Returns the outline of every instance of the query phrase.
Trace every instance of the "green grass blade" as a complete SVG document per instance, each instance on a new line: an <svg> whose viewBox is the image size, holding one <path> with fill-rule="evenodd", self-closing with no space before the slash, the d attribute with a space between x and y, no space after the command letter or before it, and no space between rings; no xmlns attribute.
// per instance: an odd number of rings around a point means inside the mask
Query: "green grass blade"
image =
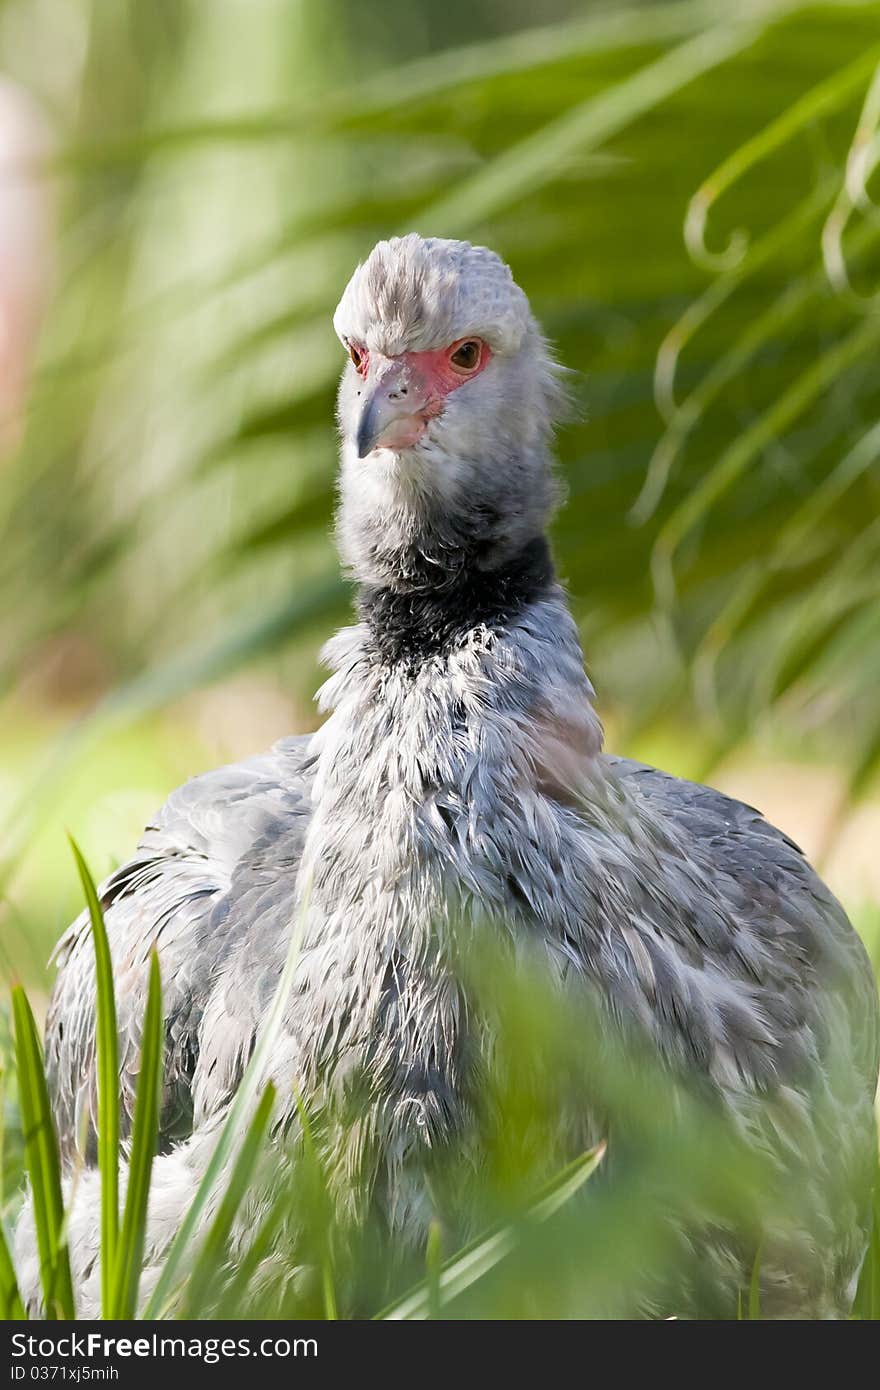
<svg viewBox="0 0 880 1390"><path fill-rule="evenodd" d="M0 1320L21 1320L27 1318L18 1287L15 1271L5 1231L0 1224Z"/></svg>
<svg viewBox="0 0 880 1390"><path fill-rule="evenodd" d="M5 1207L6 1161L6 1131L5 1126L6 1104L6 1070L4 1065L0 1064L0 1213Z"/></svg>
<svg viewBox="0 0 880 1390"><path fill-rule="evenodd" d="M419 1320L438 1315L438 1309L448 1303L486 1275L514 1249L519 1238L515 1225L507 1225L480 1237L443 1263L439 1270L429 1270L428 1276L414 1289L384 1309L377 1317L381 1320ZM606 1151L606 1143L602 1142L565 1168L547 1187L528 1212L528 1218L535 1222L544 1222L571 1199L597 1169Z"/></svg>
<svg viewBox="0 0 880 1390"><path fill-rule="evenodd" d="M241 1309L247 1302L252 1289L255 1275L262 1261L269 1256L284 1229L286 1213L284 1203L276 1201L270 1204L268 1212L251 1239L221 1296L216 1312L217 1319L234 1319L242 1316Z"/></svg>
<svg viewBox="0 0 880 1390"><path fill-rule="evenodd" d="M213 1222L203 1242L188 1282L181 1312L181 1317L195 1319L202 1317L207 1294L217 1278L217 1270L224 1264L226 1247L233 1221L245 1195L269 1125L276 1095L274 1086L268 1082L249 1126Z"/></svg>
<svg viewBox="0 0 880 1390"><path fill-rule="evenodd" d="M317 1225L321 1231L319 1260L321 1271L322 1293L326 1320L338 1320L338 1313L331 1247L332 1209L324 1167L319 1156L308 1111L300 1093L295 1089L295 1102L301 1125L304 1157L308 1164L316 1186L313 1202L317 1218Z"/></svg>
<svg viewBox="0 0 880 1390"><path fill-rule="evenodd" d="M862 1320L880 1320L880 1167L875 1176L870 1235L868 1248L860 1277L853 1309L854 1316Z"/></svg>
<svg viewBox="0 0 880 1390"><path fill-rule="evenodd" d="M441 1278L443 1266L442 1253L442 1233L440 1224L435 1218L429 1226L426 1251L426 1266L427 1318L436 1320L442 1316L442 1301Z"/></svg>
<svg viewBox="0 0 880 1390"><path fill-rule="evenodd" d="M46 1315L49 1319L74 1317L73 1289L67 1248L63 1235L64 1216L58 1143L50 1108L42 1055L37 1029L27 997L19 985L12 992L19 1098L24 1136L26 1167L31 1184L34 1218Z"/></svg>
<svg viewBox="0 0 880 1390"><path fill-rule="evenodd" d="M748 1320L761 1320L760 1290L760 1273L762 1254L762 1249L759 1243L754 1260L750 1278L748 1302Z"/></svg>
<svg viewBox="0 0 880 1390"><path fill-rule="evenodd" d="M135 1103L128 1182L111 1299L112 1318L130 1319L135 1316L147 1221L147 1210L153 1159L157 1152L164 1052L164 1025L158 956L154 948L151 954L148 990L143 1029L140 1072Z"/></svg>
<svg viewBox="0 0 880 1390"><path fill-rule="evenodd" d="M96 998L96 1041L98 1088L98 1162L101 1179L101 1303L104 1317L111 1316L112 1288L116 1263L119 1222L119 1192L118 1169L120 1130L118 1039L112 960L106 928L94 881L76 842L69 838L90 917L95 958Z"/></svg>
<svg viewBox="0 0 880 1390"><path fill-rule="evenodd" d="M144 1318L151 1319L161 1315L183 1270L183 1263L188 1247L235 1146L263 1080L265 1070L280 1032L301 946L310 895L307 886L292 928L286 963L263 1029L241 1081L196 1194L173 1241L154 1290L144 1310Z"/></svg>

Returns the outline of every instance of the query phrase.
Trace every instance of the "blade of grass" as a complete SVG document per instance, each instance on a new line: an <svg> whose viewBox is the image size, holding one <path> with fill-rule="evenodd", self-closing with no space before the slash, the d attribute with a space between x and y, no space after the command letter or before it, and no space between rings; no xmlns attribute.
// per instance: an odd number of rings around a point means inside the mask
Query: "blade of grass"
<svg viewBox="0 0 880 1390"><path fill-rule="evenodd" d="M762 1252L761 1244L759 1243L755 1256L751 1273L749 1288L748 1309L748 1320L761 1320L760 1292L760 1272Z"/></svg>
<svg viewBox="0 0 880 1390"><path fill-rule="evenodd" d="M161 1315L183 1269L183 1262L187 1249L212 1196L216 1185L232 1153L250 1107L253 1103L282 1026L285 1009L299 956L308 908L311 887L307 884L292 928L286 963L262 1032L243 1076L196 1194L172 1243L153 1293L144 1310L144 1319L152 1319Z"/></svg>
<svg viewBox="0 0 880 1390"><path fill-rule="evenodd" d="M106 928L94 881L76 842L68 836L90 916L95 959L96 999L96 1039L98 1086L98 1115L97 1119L98 1161L101 1180L101 1304L104 1317L111 1317L112 1288L116 1263L119 1226L119 1191L118 1168L120 1124L118 1040L112 960Z"/></svg>
<svg viewBox="0 0 880 1390"><path fill-rule="evenodd" d="M0 1320L25 1320L26 1315L20 1294L14 1267L5 1231L0 1224Z"/></svg>
<svg viewBox="0 0 880 1390"><path fill-rule="evenodd" d="M442 1254L442 1233L440 1224L435 1218L429 1226L426 1253L426 1266L427 1318L435 1320L442 1316L442 1304L441 1277L443 1265Z"/></svg>
<svg viewBox="0 0 880 1390"><path fill-rule="evenodd" d="M479 1237L440 1266L439 1270L429 1269L428 1276L411 1291L388 1306L376 1316L378 1320L418 1320L437 1315L437 1305L447 1304L487 1274L516 1247L518 1236L516 1225L510 1224ZM544 1190L527 1214L528 1220L544 1222L571 1199L597 1169L606 1151L606 1145L603 1141L564 1169Z"/></svg>
<svg viewBox="0 0 880 1390"><path fill-rule="evenodd" d="M240 1317L242 1307L252 1292L256 1274L261 1264L270 1254L284 1227L286 1214L284 1203L277 1201L271 1203L267 1214L258 1227L222 1294L216 1313L217 1318L226 1319Z"/></svg>
<svg viewBox="0 0 880 1390"><path fill-rule="evenodd" d="M140 1071L135 1102L128 1182L111 1296L112 1318L129 1320L135 1316L146 1229L148 1203L153 1160L157 1151L164 1051L164 1024L160 972L157 952L153 949L150 960L148 991L144 1019Z"/></svg>
<svg viewBox="0 0 880 1390"><path fill-rule="evenodd" d="M7 1075L4 1063L0 1065L0 1213L5 1209L6 1156L6 1083Z"/></svg>
<svg viewBox="0 0 880 1390"><path fill-rule="evenodd" d="M19 1099L24 1137L26 1167L30 1180L42 1286L47 1319L55 1319L59 1316L71 1319L75 1316L72 1283L67 1246L63 1236L64 1215L57 1139L51 1113L42 1055L37 1029L29 1003L21 986L15 986L12 993Z"/></svg>
<svg viewBox="0 0 880 1390"><path fill-rule="evenodd" d="M853 1311L855 1316L862 1320L880 1320L880 1167L878 1167L875 1177L870 1235L868 1248L859 1281Z"/></svg>
<svg viewBox="0 0 880 1390"><path fill-rule="evenodd" d="M320 1233L320 1256L322 1288L325 1316L327 1320L338 1320L338 1309L333 1272L330 1236L332 1225L332 1205L329 1198L326 1177L316 1146L307 1107L299 1091L295 1091L295 1101L302 1131L304 1155L310 1167L318 1190L314 1204L316 1208L316 1225Z"/></svg>
<svg viewBox="0 0 880 1390"><path fill-rule="evenodd" d="M266 1086L244 1139L216 1215L201 1247L188 1283L181 1313L182 1318L196 1319L202 1316L206 1298L212 1284L216 1282L218 1268L222 1265L231 1226L249 1185L252 1173L268 1128L276 1095L274 1087L270 1081Z"/></svg>

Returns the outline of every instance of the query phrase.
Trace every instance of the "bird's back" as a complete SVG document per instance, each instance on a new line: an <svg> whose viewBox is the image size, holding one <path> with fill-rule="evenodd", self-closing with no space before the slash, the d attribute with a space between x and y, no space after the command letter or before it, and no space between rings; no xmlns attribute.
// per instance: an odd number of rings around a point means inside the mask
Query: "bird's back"
<svg viewBox="0 0 880 1390"><path fill-rule="evenodd" d="M853 1028L853 1058L861 1081L873 1096L880 1064L880 1017L876 987L868 955L843 909L793 840L768 822L757 809L706 786L679 779L647 765L607 755L603 760L615 778L645 810L645 820L658 828L662 852L674 848L665 861L674 878L676 904L701 965L725 964L729 976L761 987L765 1008L781 1007L787 995L802 997L797 1013L821 1030L821 1014L831 1000L842 1008ZM794 1020L783 1008L780 1020L789 1031ZM781 1041L774 1050L783 1072ZM736 1034L732 1018L725 1031Z"/></svg>

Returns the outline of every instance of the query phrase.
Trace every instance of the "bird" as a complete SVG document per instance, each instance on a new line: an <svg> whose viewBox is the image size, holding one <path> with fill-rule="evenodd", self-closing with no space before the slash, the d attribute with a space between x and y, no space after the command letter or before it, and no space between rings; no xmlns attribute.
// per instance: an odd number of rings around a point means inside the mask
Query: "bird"
<svg viewBox="0 0 880 1390"><path fill-rule="evenodd" d="M292 919L300 911L302 942L271 1068L283 1124L296 1124L294 1095L340 1095L359 1079L377 1156L376 1196L388 1224L422 1240L419 1157L436 1144L468 1145L470 1057L480 1046L480 1023L464 1005L447 941L503 920L506 937L552 966L560 985L588 986L604 1029L638 1037L664 1071L689 1076L741 1133L768 1153L781 1180L810 1190L805 1228L762 1231L761 1293L766 1317L847 1317L868 1241L876 1135L873 1106L878 1069L878 999L867 956L843 910L794 842L747 804L607 751L576 623L552 558L547 529L562 499L552 440L566 403L565 376L508 264L486 247L413 233L379 242L350 278L332 320L345 357L336 405L341 442L335 541L355 590L356 620L327 643L318 732L284 739L263 755L195 777L170 795L133 855L99 887L111 947L118 1012L122 1130L130 1133L151 949L157 950L164 988L165 1074L142 1290L149 1291L253 1050L286 962ZM95 973L89 919L84 913L62 936L45 1031L50 1097L65 1165L77 1174L68 1230L79 1314L99 1310ZM15 1239L22 1286L33 1310L40 1302L32 1213L26 1204ZM726 1288L742 1286L742 1257L714 1252Z"/></svg>

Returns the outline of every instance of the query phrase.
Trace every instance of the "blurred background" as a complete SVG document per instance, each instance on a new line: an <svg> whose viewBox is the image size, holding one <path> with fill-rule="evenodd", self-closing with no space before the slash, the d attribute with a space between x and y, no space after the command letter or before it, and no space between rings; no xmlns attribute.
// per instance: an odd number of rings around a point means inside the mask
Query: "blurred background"
<svg viewBox="0 0 880 1390"><path fill-rule="evenodd" d="M880 215L871 198L880 194L880 5L850 0L811 6L791 0L688 0L637 5L515 0L210 0L0 0L0 968L41 993L52 943L80 904L65 829L76 835L98 877L127 855L149 815L182 778L314 725L319 645L350 611L331 536L335 461L333 393L342 358L329 318L349 273L377 239L406 229L485 241L507 258L568 368L578 411L558 440L570 501L554 526L555 555L572 597L610 745L754 802L819 861L871 946L880 938Z"/></svg>

